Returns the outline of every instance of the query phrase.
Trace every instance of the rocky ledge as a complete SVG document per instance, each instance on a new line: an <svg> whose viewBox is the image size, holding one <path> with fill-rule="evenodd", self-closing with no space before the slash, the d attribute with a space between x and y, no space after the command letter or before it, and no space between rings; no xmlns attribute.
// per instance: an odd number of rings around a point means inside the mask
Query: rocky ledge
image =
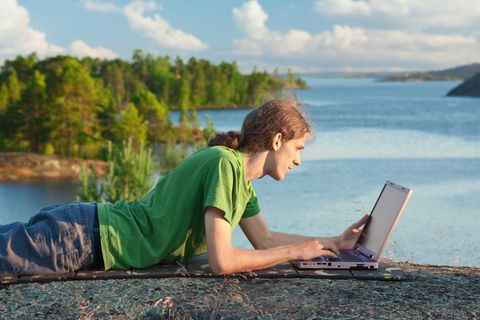
<svg viewBox="0 0 480 320"><path fill-rule="evenodd" d="M468 79L456 87L451 90L447 95L450 96L454 96L475 97L480 97L480 72L473 76L472 78Z"/></svg>
<svg viewBox="0 0 480 320"><path fill-rule="evenodd" d="M96 169L100 176L104 176L106 169L106 161L86 160L78 158L64 158L53 156L40 155L32 153L14 152L8 152L6 153L0 153L0 181L20 181L41 179L60 180L78 180L84 160L87 164L88 169L92 164Z"/></svg>
<svg viewBox="0 0 480 320"><path fill-rule="evenodd" d="M408 281L389 281L282 278L270 279L202 278L179 277L175 278L74 281L10 285L0 289L0 318L9 319L215 319L328 319L332 318L367 319L480 319L480 268L429 266L398 262L395 266L404 270Z"/></svg>

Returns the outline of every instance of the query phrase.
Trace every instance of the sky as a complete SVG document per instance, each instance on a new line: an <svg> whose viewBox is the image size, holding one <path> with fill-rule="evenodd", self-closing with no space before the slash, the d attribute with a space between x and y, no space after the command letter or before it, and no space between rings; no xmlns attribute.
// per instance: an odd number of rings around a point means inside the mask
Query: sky
<svg viewBox="0 0 480 320"><path fill-rule="evenodd" d="M270 71L277 67L283 73L289 68L297 72L340 71L387 71L438 70L480 61L480 0L300 0L294 1L262 0L183 0L0 0L0 62L34 52L41 58L63 54L81 57L89 56L110 59L119 58L129 60L135 48L159 56L178 56L186 60L192 57L207 59L215 63L236 61L243 72L249 72L254 68Z"/></svg>

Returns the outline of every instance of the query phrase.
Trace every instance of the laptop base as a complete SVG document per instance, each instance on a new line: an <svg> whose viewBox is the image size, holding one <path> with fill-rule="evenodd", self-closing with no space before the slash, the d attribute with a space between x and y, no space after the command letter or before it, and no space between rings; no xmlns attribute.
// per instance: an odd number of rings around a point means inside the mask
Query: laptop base
<svg viewBox="0 0 480 320"><path fill-rule="evenodd" d="M302 269L378 269L378 261L373 260L358 253L353 251L341 251L341 255L337 258L323 257L319 257L314 259L308 260L297 260L292 262L297 268Z"/></svg>

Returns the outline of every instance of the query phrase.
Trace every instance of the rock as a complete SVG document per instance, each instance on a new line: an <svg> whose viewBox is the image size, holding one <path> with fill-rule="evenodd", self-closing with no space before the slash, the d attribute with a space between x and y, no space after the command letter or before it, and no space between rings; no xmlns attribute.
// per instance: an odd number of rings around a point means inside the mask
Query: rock
<svg viewBox="0 0 480 320"><path fill-rule="evenodd" d="M467 267L432 266L398 263L397 266L407 274L409 280L396 282L385 281L286 278L264 279L257 281L253 279L204 278L177 277L150 279L85 280L46 283L20 284L7 286L0 289L0 318L11 319L26 318L33 315L37 318L62 319L139 319L328 319L337 318L358 319L480 319L480 269ZM50 306L54 306L55 313L46 314L48 309L42 307L47 299Z"/></svg>
<svg viewBox="0 0 480 320"><path fill-rule="evenodd" d="M480 97L480 72L473 76L472 78L468 79L453 89L449 92L448 92L447 96L454 96L475 97Z"/></svg>
<svg viewBox="0 0 480 320"><path fill-rule="evenodd" d="M7 152L5 153L0 153L0 181L20 181L36 179L74 180L78 179L80 175L83 162L87 162L87 169L92 164L95 168L99 177L105 176L106 172L106 162L94 160L86 160L78 158L65 158L53 156L48 156L31 153L15 152Z"/></svg>

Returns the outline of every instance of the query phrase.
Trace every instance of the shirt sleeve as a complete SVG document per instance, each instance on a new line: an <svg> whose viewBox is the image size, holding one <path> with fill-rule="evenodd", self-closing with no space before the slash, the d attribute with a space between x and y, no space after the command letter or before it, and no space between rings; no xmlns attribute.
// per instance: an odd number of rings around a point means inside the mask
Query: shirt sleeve
<svg viewBox="0 0 480 320"><path fill-rule="evenodd" d="M258 203L258 199L252 187L251 189L251 196L247 204L244 212L242 216L242 218L246 218L254 216L260 213L260 208Z"/></svg>
<svg viewBox="0 0 480 320"><path fill-rule="evenodd" d="M235 167L230 161L220 158L218 162L211 163L207 170L204 187L204 208L211 206L223 210L225 219L232 225L235 200L236 195L234 191L235 179Z"/></svg>

